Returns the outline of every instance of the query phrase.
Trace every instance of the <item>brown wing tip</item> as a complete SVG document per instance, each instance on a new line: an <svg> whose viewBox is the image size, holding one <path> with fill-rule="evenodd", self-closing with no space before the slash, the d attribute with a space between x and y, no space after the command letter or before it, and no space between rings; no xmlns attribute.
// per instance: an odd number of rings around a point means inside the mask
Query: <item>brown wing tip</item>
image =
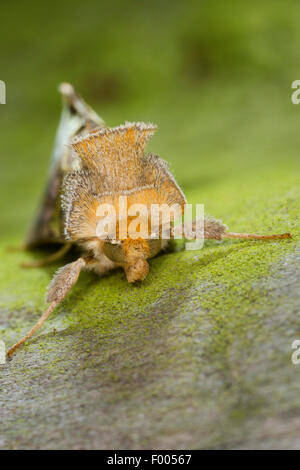
<svg viewBox="0 0 300 470"><path fill-rule="evenodd" d="M64 82L60 84L59 83L58 90L62 95L65 98L70 98L74 96L75 95L75 91L74 87L70 83Z"/></svg>

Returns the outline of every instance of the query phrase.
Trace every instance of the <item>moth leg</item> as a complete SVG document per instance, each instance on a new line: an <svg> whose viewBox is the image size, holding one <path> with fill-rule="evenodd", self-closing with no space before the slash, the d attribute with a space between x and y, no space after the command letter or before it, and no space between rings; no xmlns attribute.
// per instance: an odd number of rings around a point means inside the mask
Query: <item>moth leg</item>
<svg viewBox="0 0 300 470"><path fill-rule="evenodd" d="M182 234L186 238L190 240L197 238L212 239L221 240L227 228L221 221L211 218L205 218L204 223L200 223L200 220L195 219L191 221L185 222L182 227L177 225L172 229L171 234L172 238Z"/></svg>
<svg viewBox="0 0 300 470"><path fill-rule="evenodd" d="M21 245L12 246L14 245L8 246L6 248L7 251L12 253L15 252L24 252L28 250L26 244L19 244Z"/></svg>
<svg viewBox="0 0 300 470"><path fill-rule="evenodd" d="M63 301L67 294L78 279L80 273L86 264L85 258L80 258L72 263L68 264L57 271L48 288L47 301L50 304L38 321L28 333L8 350L7 354L8 358L41 327L55 308L57 306Z"/></svg>
<svg viewBox="0 0 300 470"><path fill-rule="evenodd" d="M58 260L64 256L71 248L72 244L70 243L66 243L56 252L49 256L39 260L32 261L21 263L21 266L27 268L32 268L45 266L54 262Z"/></svg>

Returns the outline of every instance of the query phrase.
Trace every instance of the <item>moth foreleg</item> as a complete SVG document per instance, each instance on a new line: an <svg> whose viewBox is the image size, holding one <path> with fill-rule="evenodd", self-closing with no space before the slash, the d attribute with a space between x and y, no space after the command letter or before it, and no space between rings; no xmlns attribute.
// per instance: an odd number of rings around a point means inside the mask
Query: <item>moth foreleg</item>
<svg viewBox="0 0 300 470"><path fill-rule="evenodd" d="M205 218L204 221L196 219L184 223L182 227L177 225L173 228L171 233L172 237L176 238L177 236L182 234L186 239L192 240L197 238L212 239L221 240L227 228L221 221L211 218Z"/></svg>
<svg viewBox="0 0 300 470"><path fill-rule="evenodd" d="M40 328L57 305L58 305L63 301L67 294L78 279L80 273L87 262L82 258L80 258L72 263L68 264L62 268L59 269L52 280L48 288L47 301L50 305L30 331L19 341L8 350L7 356L10 356Z"/></svg>

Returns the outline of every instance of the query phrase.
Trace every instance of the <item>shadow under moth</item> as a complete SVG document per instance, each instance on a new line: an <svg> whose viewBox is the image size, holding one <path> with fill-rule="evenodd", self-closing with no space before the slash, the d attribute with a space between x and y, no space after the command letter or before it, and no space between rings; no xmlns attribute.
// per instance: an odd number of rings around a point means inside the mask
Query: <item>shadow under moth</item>
<svg viewBox="0 0 300 470"><path fill-rule="evenodd" d="M166 163L154 154L145 153L145 146L157 128L153 124L131 123L112 128L106 127L103 120L93 111L75 91L72 85L66 83L59 85L63 100L63 110L55 141L48 180L42 201L24 245L26 251L51 243L61 244L60 250L42 260L25 264L29 267L41 266L52 262L64 256L71 246L76 245L79 249L81 254L79 258L59 269L54 276L48 288L47 299L49 306L31 330L7 351L9 357L41 327L51 313L64 299L77 280L82 270L93 270L99 275L118 267L124 268L128 283L145 280L149 270L148 260L165 248L169 241L163 235L163 227L159 225L158 236L154 239L142 236L132 238L128 230L128 220L121 233L121 220L118 221L114 235L103 237L97 236L97 224L99 220L97 209L100 204L111 204L118 215L120 196L126 196L128 207L134 204L141 204L150 208L151 204L168 205L177 204L183 213L186 198L170 172ZM290 234L262 235L229 232L223 223L208 216L203 222L202 231L204 239L247 238L264 240L272 239L291 238ZM183 221L181 228L183 236L190 240L197 237L197 220L187 222ZM170 240L176 236L176 229L173 223L170 233Z"/></svg>

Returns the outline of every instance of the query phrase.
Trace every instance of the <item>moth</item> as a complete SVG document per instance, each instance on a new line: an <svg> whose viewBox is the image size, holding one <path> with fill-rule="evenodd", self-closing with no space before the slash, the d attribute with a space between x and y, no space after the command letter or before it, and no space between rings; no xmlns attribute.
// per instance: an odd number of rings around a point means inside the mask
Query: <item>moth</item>
<svg viewBox="0 0 300 470"><path fill-rule="evenodd" d="M125 224L117 218L116 229L113 235L99 236L97 226L99 219L98 208L101 204L113 206L116 214L120 214L120 199L125 196L129 208L136 203L148 208L154 204L170 206L176 204L183 213L186 197L169 170L167 164L156 155L145 152L147 143L156 130L156 126L139 122L129 123L116 127L106 127L101 117L87 105L70 84L64 83L59 87L63 100L63 110L55 141L46 189L31 229L25 241L25 249L30 250L51 243L60 243L60 249L54 254L43 260L26 264L31 267L40 266L52 262L64 256L71 246L76 245L80 251L80 256L74 261L59 269L54 276L48 288L47 299L49 306L31 330L6 352L10 356L41 327L51 313L64 299L77 280L82 270L93 270L99 275L116 268L123 268L128 282L132 283L144 280L149 272L148 260L156 255L165 248L169 240L164 237L164 227L162 222L158 224L158 231L155 238L142 236L132 237L129 231L130 216ZM290 238L291 234L263 235L229 232L221 221L208 217L204 219L202 230L205 239L221 240L227 238L275 239ZM183 221L181 227L184 238L192 239L197 237L197 219L190 222ZM176 237L176 228L173 223L170 232L170 239ZM149 226L149 219L143 221Z"/></svg>

